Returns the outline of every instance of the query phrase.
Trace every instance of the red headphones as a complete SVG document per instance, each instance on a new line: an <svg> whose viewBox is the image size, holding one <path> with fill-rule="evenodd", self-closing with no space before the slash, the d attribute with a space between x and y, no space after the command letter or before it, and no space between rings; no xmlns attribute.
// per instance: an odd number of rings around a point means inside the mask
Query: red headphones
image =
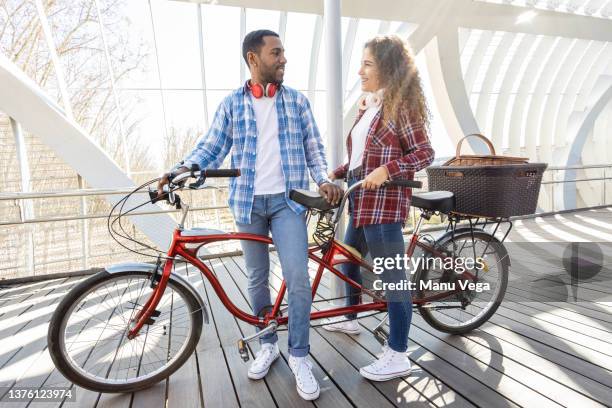
<svg viewBox="0 0 612 408"><path fill-rule="evenodd" d="M269 97L273 97L276 93L278 89L276 83L268 83L264 88L261 84L255 83L251 83L251 81L247 79L246 86L250 90L252 95L257 99L261 98L263 96Z"/></svg>

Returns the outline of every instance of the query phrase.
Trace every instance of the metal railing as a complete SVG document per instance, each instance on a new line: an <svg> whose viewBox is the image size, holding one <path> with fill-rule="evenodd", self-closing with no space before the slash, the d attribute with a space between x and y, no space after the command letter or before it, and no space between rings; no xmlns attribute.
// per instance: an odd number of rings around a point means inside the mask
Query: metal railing
<svg viewBox="0 0 612 408"><path fill-rule="evenodd" d="M67 191L28 193L13 192L9 193L0 193L0 202L13 201L20 209L20 220L0 220L0 226L8 233L8 229L22 225L35 225L43 223L66 221L81 221L83 230L87 229L87 221L106 218L108 214L87 214L87 204L82 200L78 215L54 217L23 217L28 213L22 210L28 201L39 199L60 198L82 198L94 196L124 195L134 190L130 188L120 188L118 189L82 189ZM597 165L554 167L546 168L545 178L542 182L543 187L550 185L552 190L548 194L550 201L550 211L540 207L541 211L533 215L534 216L551 213L557 211L555 199L556 193L556 186L560 184L586 182L601 182L601 202L597 205L607 205L607 195L606 182L611 179L606 170L612 168L612 164L599 164ZM31 259L28 263L29 273L33 274L36 266L58 263L78 259L82 259L81 267L85 269L89 267L88 257L90 256L87 250L89 246L87 234L83 234L81 244L82 252L81 256L69 256L65 258L48 261L44 264L36 264L35 259ZM193 207L189 211L197 212L216 211L217 226L221 224L219 216L219 210L225 210L229 208L227 204L217 205L217 190L227 188L227 185L222 186L204 187L213 191L213 203L216 205ZM560 172L571 170L586 171L584 170L602 169L602 175L598 177L585 177L568 180L557 178ZM151 215L169 213L176 213L180 210L172 209L154 211L145 211L135 212L129 215ZM36 251L34 242L31 238L28 245L33 246L26 251L33 258L35 257ZM424 180L428 179L424 171L416 174L414 178ZM412 224L413 226L418 215L416 209L412 207ZM96 257L110 256L116 252L103 254L96 253ZM0 279L3 270L11 269L0 267ZM440 221L433 220L430 225Z"/></svg>

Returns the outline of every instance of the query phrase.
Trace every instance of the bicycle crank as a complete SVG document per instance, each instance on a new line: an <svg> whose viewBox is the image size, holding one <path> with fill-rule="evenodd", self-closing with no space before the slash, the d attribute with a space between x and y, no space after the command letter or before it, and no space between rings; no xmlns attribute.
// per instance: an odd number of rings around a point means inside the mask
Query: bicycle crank
<svg viewBox="0 0 612 408"><path fill-rule="evenodd" d="M373 333L375 338L381 345L382 346L386 345L388 343L389 335L388 331L384 328L384 324L387 320L388 318L388 314L387 314L384 319L382 319L378 325L373 329Z"/></svg>
<svg viewBox="0 0 612 408"><path fill-rule="evenodd" d="M242 338L237 342L238 351L243 361L246 362L250 360L249 354L247 348L247 343L270 333L275 333L278 325L276 321L271 321L265 328L257 332L252 335Z"/></svg>

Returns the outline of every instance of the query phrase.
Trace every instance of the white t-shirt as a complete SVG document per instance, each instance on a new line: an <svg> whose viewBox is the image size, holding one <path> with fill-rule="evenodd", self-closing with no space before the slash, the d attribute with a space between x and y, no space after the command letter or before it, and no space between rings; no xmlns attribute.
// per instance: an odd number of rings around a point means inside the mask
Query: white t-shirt
<svg viewBox="0 0 612 408"><path fill-rule="evenodd" d="M351 132L351 156L349 166L349 170L352 170L362 165L364 151L368 133L371 123L381 106L372 106L366 109L366 110L358 122L356 123Z"/></svg>
<svg viewBox="0 0 612 408"><path fill-rule="evenodd" d="M285 179L282 169L279 138L278 116L276 110L276 95L273 97L252 98L257 128L257 143L255 172L254 195L273 194L281 193L285 191Z"/></svg>

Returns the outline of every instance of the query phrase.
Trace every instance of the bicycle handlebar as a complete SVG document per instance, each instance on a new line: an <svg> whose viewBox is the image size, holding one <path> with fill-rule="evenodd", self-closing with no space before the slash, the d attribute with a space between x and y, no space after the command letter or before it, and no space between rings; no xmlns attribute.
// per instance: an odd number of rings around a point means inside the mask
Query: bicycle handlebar
<svg viewBox="0 0 612 408"><path fill-rule="evenodd" d="M189 188L195 189L202 185L207 177L237 177L241 174L240 169L208 169L200 170L197 165L193 165L190 170L178 174L170 173L169 180L169 184L163 186L164 193L160 194L155 190L149 189L149 196L152 203L154 203L160 200L165 200L168 204L176 206L177 209L181 207L180 197L175 192L175 191L183 188L185 181L189 178L195 178L196 182L189 185Z"/></svg>
<svg viewBox="0 0 612 408"><path fill-rule="evenodd" d="M411 180L389 180L383 185L392 186L402 187L413 188L422 188L422 183L421 181Z"/></svg>
<svg viewBox="0 0 612 408"><path fill-rule="evenodd" d="M216 169L194 170L196 169L176 175L177 176L172 176L170 180L172 184L178 185L185 180L192 177L198 179L212 177L210 178L221 177L238 177L241 173L240 169Z"/></svg>
<svg viewBox="0 0 612 408"><path fill-rule="evenodd" d="M190 185L192 189L202 184L205 178L210 177L237 177L241 174L240 169L210 169L200 170L195 166L190 170L170 177L170 183L180 188L182 183L189 178L193 177L199 180L195 183ZM387 180L381 187L391 186L409 188L422 188L422 182L414 180ZM335 217L336 223L343 211L346 201L351 193L362 186L364 180L360 180L347 189L344 194ZM175 204L175 195L174 190L170 189L166 201L173 205ZM150 191L149 194L153 203L160 199L156 192Z"/></svg>

